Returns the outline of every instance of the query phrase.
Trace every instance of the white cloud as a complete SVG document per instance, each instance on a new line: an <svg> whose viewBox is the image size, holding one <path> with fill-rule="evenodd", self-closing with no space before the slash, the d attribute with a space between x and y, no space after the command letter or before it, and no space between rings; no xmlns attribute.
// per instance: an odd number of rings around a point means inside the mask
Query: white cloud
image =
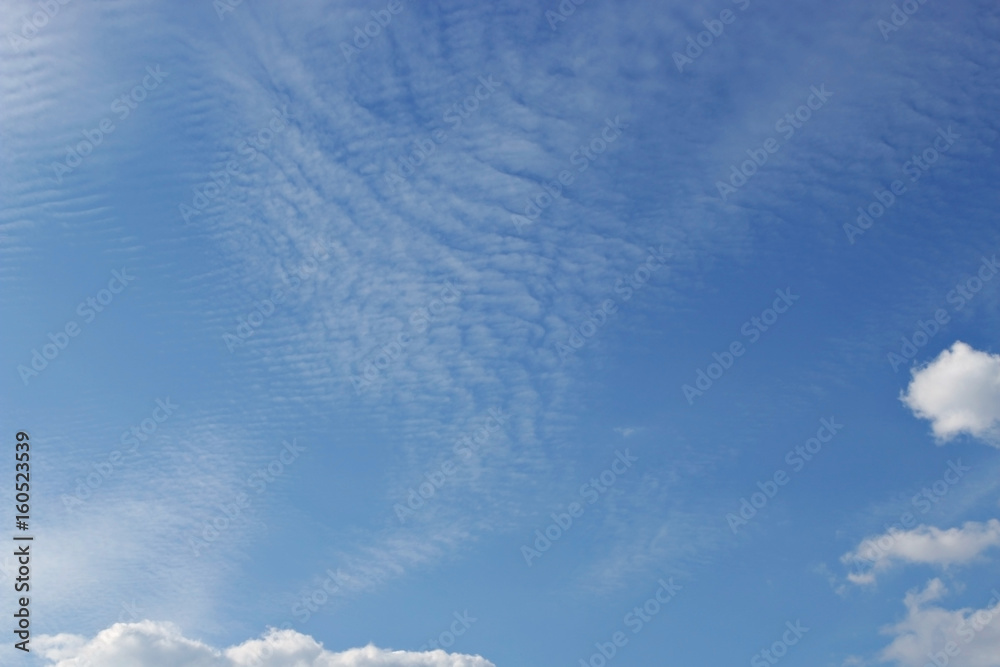
<svg viewBox="0 0 1000 667"><path fill-rule="evenodd" d="M893 641L879 653L880 660L907 667L922 667L927 664L946 664L950 667L992 667L997 665L997 657L1000 653L1000 623L993 618L1000 612L1000 595L995 589L982 595L989 600L983 609L967 608L952 610L929 604L947 594L947 589L938 578L929 582L923 591L910 591L903 600L907 610L907 617L895 625L883 628L882 633L894 637Z"/></svg>
<svg viewBox="0 0 1000 667"><path fill-rule="evenodd" d="M223 650L216 649L201 642L184 637L176 625L146 620L138 623L116 624L102 631L91 640L75 635L65 634L38 637L38 652L49 661L45 667L187 667L339 667L495 667L493 663L479 656L447 653L441 650L429 652L392 651L371 645L336 653L327 650L312 637L290 630L271 629L259 639L253 639Z"/></svg>
<svg viewBox="0 0 1000 667"><path fill-rule="evenodd" d="M978 351L958 340L949 350L945 350L934 360L925 366L912 371L912 379L907 389L900 398L918 417L931 420L933 433L939 441L947 441L964 432L1000 446L1000 356Z"/></svg>
<svg viewBox="0 0 1000 667"><path fill-rule="evenodd" d="M1000 521L992 519L985 523L967 522L962 527L944 530L931 526L919 526L910 531L891 530L884 534L867 538L854 550L841 557L842 563L860 566L859 570L848 574L848 580L856 584L874 584L877 574L887 570L897 563L913 563L945 566L970 562L992 547L1000 546Z"/></svg>

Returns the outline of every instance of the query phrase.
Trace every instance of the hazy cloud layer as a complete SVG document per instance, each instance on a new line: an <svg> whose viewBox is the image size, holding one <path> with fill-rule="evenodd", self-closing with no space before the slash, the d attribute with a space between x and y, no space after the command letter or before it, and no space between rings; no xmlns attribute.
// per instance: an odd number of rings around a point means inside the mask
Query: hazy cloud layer
<svg viewBox="0 0 1000 667"><path fill-rule="evenodd" d="M985 523L968 522L962 526L945 530L931 526L921 526L909 531L892 530L884 534L865 539L857 549L844 555L841 560L846 564L862 565L862 571L851 572L847 579L858 584L870 584L875 582L876 576L898 564L929 564L939 566L967 563L981 556L985 551L1000 545L1000 521L992 519Z"/></svg>

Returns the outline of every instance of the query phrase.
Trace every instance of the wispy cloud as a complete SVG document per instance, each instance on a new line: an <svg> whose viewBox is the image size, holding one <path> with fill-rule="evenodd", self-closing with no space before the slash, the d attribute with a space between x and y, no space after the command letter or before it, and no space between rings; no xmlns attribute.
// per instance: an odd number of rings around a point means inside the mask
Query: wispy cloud
<svg viewBox="0 0 1000 667"><path fill-rule="evenodd" d="M1000 546L1000 520L992 519L985 523L967 522L963 526L943 530L933 526L920 526L908 531L892 530L884 534L867 538L854 550L843 555L841 559L842 563L861 566L847 576L850 582L858 584L874 584L878 575L900 564L924 564L942 567L958 564L965 564L980 558L989 549Z"/></svg>

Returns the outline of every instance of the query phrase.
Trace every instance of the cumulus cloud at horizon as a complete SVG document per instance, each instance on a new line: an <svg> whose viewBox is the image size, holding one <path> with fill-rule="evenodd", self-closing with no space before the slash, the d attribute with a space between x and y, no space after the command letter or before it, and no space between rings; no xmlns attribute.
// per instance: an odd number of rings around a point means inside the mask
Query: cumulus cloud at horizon
<svg viewBox="0 0 1000 667"><path fill-rule="evenodd" d="M494 663L480 656L452 653L439 650L420 652L379 648L372 644L339 652L330 651L312 637L293 630L269 629L260 638L248 640L222 650L186 636L173 623L145 620L137 623L117 623L90 638L72 634L44 635L37 639L39 653L47 660L44 667L176 667L181 664L187 667L301 667L495 667Z"/></svg>

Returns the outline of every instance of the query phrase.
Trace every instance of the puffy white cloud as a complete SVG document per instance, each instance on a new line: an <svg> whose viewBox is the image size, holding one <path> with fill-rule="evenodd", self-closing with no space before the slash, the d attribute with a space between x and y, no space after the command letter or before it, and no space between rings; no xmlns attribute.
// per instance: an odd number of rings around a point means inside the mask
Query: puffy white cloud
<svg viewBox="0 0 1000 667"><path fill-rule="evenodd" d="M1000 594L995 589L983 594L986 607L979 609L966 608L953 610L930 604L947 594L947 589L938 578L929 582L923 591L910 591L904 600L908 616L898 623L882 629L882 633L894 637L891 643L879 653L880 660L907 667L923 667L928 664L948 665L952 667L995 667L1000 653L1000 621L995 618L1000 612Z"/></svg>
<svg viewBox="0 0 1000 667"><path fill-rule="evenodd" d="M944 530L931 526L920 526L908 531L893 529L884 534L867 538L854 550L841 557L841 562L859 567L848 575L849 581L856 584L873 584L878 574L899 563L931 564L941 566L966 563L975 559L991 547L1000 546L1000 521L992 519L985 523L967 522L961 527Z"/></svg>
<svg viewBox="0 0 1000 667"><path fill-rule="evenodd" d="M170 623L147 621L136 623L118 623L102 631L93 639L67 634L38 637L36 650L48 661L47 667L208 667L349 667L495 667L493 663L479 656L447 653L441 650L425 652L392 651L371 645L336 653L327 650L312 637L290 630L271 629L259 639L252 639L236 646L221 650L183 636L178 627Z"/></svg>
<svg viewBox="0 0 1000 667"><path fill-rule="evenodd" d="M1000 447L1000 356L976 350L961 341L957 341L926 366L913 370L911 382L900 398L918 417L932 421L933 434L941 441L946 441L964 432Z"/></svg>

